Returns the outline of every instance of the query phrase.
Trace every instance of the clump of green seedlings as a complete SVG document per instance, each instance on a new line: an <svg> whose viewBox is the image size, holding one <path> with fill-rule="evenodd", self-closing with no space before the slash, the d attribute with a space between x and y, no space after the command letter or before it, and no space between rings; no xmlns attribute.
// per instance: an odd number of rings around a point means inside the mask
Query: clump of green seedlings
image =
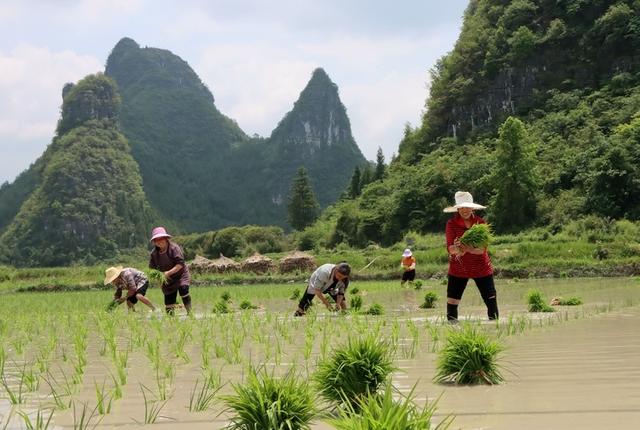
<svg viewBox="0 0 640 430"><path fill-rule="evenodd" d="M559 297L552 299L551 303L552 305L569 306L577 306L583 304L583 300L580 297L574 296L564 299L563 297Z"/></svg>
<svg viewBox="0 0 640 430"><path fill-rule="evenodd" d="M163 272L154 269L150 269L148 273L148 278L152 286L160 288L164 283L166 279L166 278Z"/></svg>
<svg viewBox="0 0 640 430"><path fill-rule="evenodd" d="M363 302L362 297L358 295L356 295L351 297L350 302L350 309L351 309L356 312L359 312L362 306Z"/></svg>
<svg viewBox="0 0 640 430"><path fill-rule="evenodd" d="M385 314L384 313L384 308L381 304L377 303L375 303L370 306L368 310L364 312L364 314L377 316Z"/></svg>
<svg viewBox="0 0 640 430"><path fill-rule="evenodd" d="M189 412L203 412L208 410L214 403L216 394L220 389L220 387L215 388L211 385L205 382L200 388L198 388L199 382L197 379L195 385L190 395L189 408Z"/></svg>
<svg viewBox="0 0 640 430"><path fill-rule="evenodd" d="M289 298L289 300L294 300L294 301L299 299L301 295L301 289L298 288L293 290L291 295Z"/></svg>
<svg viewBox="0 0 640 430"><path fill-rule="evenodd" d="M227 301L221 300L215 303L213 310L213 313L218 314L225 314L230 312L229 306Z"/></svg>
<svg viewBox="0 0 640 430"><path fill-rule="evenodd" d="M257 306L253 305L250 300L246 299L242 301L239 306L241 310L250 310L257 309Z"/></svg>
<svg viewBox="0 0 640 430"><path fill-rule="evenodd" d="M492 239L492 234L490 226L487 224L475 224L467 230L460 239L460 243L467 246L474 248L486 248L489 244Z"/></svg>
<svg viewBox="0 0 640 430"><path fill-rule="evenodd" d="M437 293L433 291L430 291L425 294L424 298L424 302L419 306L422 309L430 309L435 308L436 302L438 301L439 297Z"/></svg>
<svg viewBox="0 0 640 430"><path fill-rule="evenodd" d="M45 414L45 410L37 409L34 422L27 412L19 411L18 413L23 420L23 424L27 430L46 430L48 429L52 419L54 411L55 410L51 409L48 418ZM7 424L10 422L7 420Z"/></svg>
<svg viewBox="0 0 640 430"><path fill-rule="evenodd" d="M528 312L553 312L556 310L549 305L548 305L544 297L540 291L535 289L530 289L527 294Z"/></svg>
<svg viewBox="0 0 640 430"><path fill-rule="evenodd" d="M279 379L263 370L259 371L252 369L244 384L233 385L236 394L222 397L227 406L227 411L231 413L229 429L242 430L255 429L270 430L293 429L310 429L310 424L316 414L315 401L305 380L298 380L295 373L291 370Z"/></svg>
<svg viewBox="0 0 640 430"><path fill-rule="evenodd" d="M160 401L162 400L155 400L151 398L147 397L146 392L152 394L151 390L144 386L145 385L140 384L141 390L143 396L144 406L144 424L154 424L160 416L160 413L168 401L168 400Z"/></svg>
<svg viewBox="0 0 640 430"><path fill-rule="evenodd" d="M445 346L440 350L437 361L437 371L434 381L438 383L451 383L467 385L488 384L499 384L504 380L497 362L500 353L504 350L504 346L499 342L490 338L476 327L470 326L465 326L460 330L450 330L446 339Z"/></svg>
<svg viewBox="0 0 640 430"><path fill-rule="evenodd" d="M450 427L453 417L447 417L436 426L432 427L432 419L436 409L437 402L428 403L421 409L415 404L413 396L414 389L406 397L388 382L384 390L381 394L370 393L363 397L359 403L357 410L349 405L340 411L339 419L329 421L337 430L384 430L395 429L418 430L444 430Z"/></svg>
<svg viewBox="0 0 640 430"><path fill-rule="evenodd" d="M362 338L350 338L346 345L339 347L327 358L322 359L318 364L316 373L312 376L322 397L333 403L341 404L345 403L357 410L363 397L377 392L380 387L388 380L395 368L393 364L392 352L389 342L379 340L377 336L370 334Z"/></svg>
<svg viewBox="0 0 640 430"><path fill-rule="evenodd" d="M414 282L414 289L417 290L421 290L423 286L423 284L421 280L418 280Z"/></svg>
<svg viewBox="0 0 640 430"><path fill-rule="evenodd" d="M360 292L360 291L358 287L354 287L350 289L350 294L354 295L358 295Z"/></svg>

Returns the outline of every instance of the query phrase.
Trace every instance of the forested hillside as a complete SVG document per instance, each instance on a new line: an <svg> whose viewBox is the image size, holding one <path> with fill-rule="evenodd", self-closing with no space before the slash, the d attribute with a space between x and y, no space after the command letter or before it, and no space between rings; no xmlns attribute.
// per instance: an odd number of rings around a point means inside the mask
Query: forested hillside
<svg viewBox="0 0 640 430"><path fill-rule="evenodd" d="M4 245L0 258L5 262L17 265L41 266L64 265L76 262L93 263L98 260L113 257L122 249L127 249L144 242L152 223L156 222L144 194L138 168L130 153L127 141L117 127L120 100L114 82L105 75L89 75L75 85L65 85L62 111L55 137L45 153L25 175L30 182L24 189L33 188L16 215L0 238Z"/></svg>
<svg viewBox="0 0 640 430"><path fill-rule="evenodd" d="M550 232L559 231L566 222L576 217L587 216L636 219L640 218L640 72L640 5L637 1L529 0L502 1L473 0L467 8L461 33L454 49L440 60L431 71L431 88L422 122L416 129L408 128L400 145L399 154L385 178L366 187L358 199L343 202L323 217L325 224L330 218L335 227L332 240L360 246L373 242L389 244L399 240L406 231L442 231L446 217L441 209L451 203L454 192L461 189L472 192L476 200L489 206L486 217L503 233L533 226L549 226Z"/></svg>

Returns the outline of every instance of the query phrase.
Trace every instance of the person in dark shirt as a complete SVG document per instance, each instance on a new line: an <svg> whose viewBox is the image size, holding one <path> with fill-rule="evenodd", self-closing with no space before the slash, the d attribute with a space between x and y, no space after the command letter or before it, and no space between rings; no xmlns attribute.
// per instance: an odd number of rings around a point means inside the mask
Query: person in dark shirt
<svg viewBox="0 0 640 430"><path fill-rule="evenodd" d="M458 322L458 307L469 279L473 279L486 306L489 319L497 319L499 314L493 275L493 268L486 248L471 248L460 243L460 238L473 224L486 223L483 219L476 215L473 210L485 209L485 207L474 202L471 193L459 191L455 193L455 205L444 209L444 213L456 213L446 224L446 236L447 250L449 254L449 261L447 295L447 319L451 322Z"/></svg>
<svg viewBox="0 0 640 430"><path fill-rule="evenodd" d="M170 241L171 235L169 235L164 227L157 227L152 230L152 235L151 240L154 244L154 248L150 256L149 267L163 272L165 279L162 285L162 289L164 296L165 309L168 314L173 314L175 308L177 303L177 295L179 293L187 313L190 314L192 309L189 289L190 281L190 274L184 259L184 255L180 246Z"/></svg>

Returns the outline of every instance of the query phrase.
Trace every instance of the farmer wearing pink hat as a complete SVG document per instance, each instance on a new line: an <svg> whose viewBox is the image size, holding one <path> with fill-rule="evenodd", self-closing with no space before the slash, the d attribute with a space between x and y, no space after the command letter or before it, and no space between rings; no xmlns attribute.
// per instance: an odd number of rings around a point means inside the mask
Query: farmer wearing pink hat
<svg viewBox="0 0 640 430"><path fill-rule="evenodd" d="M404 250L402 255L401 266L403 273L401 282L401 286L404 286L405 282L409 281L411 285L415 279L416 273L416 260L409 248Z"/></svg>
<svg viewBox="0 0 640 430"><path fill-rule="evenodd" d="M455 193L455 205L444 209L444 213L456 213L446 224L446 240L449 257L447 296L447 319L451 322L458 322L458 307L469 279L473 279L487 308L487 313L490 320L497 319L499 314L493 275L493 268L486 248L472 248L460 243L460 237L474 224L486 222L474 213L474 210L481 210L486 208L474 202L472 196L469 192L459 191Z"/></svg>
<svg viewBox="0 0 640 430"><path fill-rule="evenodd" d="M177 295L179 293L187 313L191 313L191 299L189 291L190 279L190 274L184 259L184 255L180 246L170 241L171 235L169 235L164 227L157 227L152 230L151 239L155 246L150 256L149 267L163 272L165 277L162 287L166 312L172 315L177 303Z"/></svg>

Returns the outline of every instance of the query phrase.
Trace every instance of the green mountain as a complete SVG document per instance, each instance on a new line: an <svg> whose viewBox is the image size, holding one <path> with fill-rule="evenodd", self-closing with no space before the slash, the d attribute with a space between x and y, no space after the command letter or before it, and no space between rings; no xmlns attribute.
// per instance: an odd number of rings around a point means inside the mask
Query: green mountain
<svg viewBox="0 0 640 430"><path fill-rule="evenodd" d="M121 127L131 146L133 155L140 167L147 196L157 210L185 231L202 231L238 224L271 224L286 225L286 201L290 183L296 170L302 165L307 168L321 204L326 205L335 200L343 189L354 166L363 163L364 159L353 139L345 109L339 100L337 88L321 69L316 71L291 112L284 118L269 139L249 138L234 121L221 114L215 106L213 95L187 63L169 51L153 48L142 48L133 40L125 38L116 45L108 58L105 73L117 82L122 98Z"/></svg>
<svg viewBox="0 0 640 430"><path fill-rule="evenodd" d="M451 203L455 190L471 191L476 200L489 206L486 215L490 221L503 220L503 231L516 231L531 226L548 226L552 233L577 217L592 215L600 217L639 219L640 215L640 40L640 5L637 1L531 0L471 0L465 13L462 30L453 50L438 61L431 71L431 88L422 122L416 129L407 129L396 160L390 167L388 177L365 188L360 199L343 204L336 213L334 237L358 246L373 242L391 243L400 240L407 231L442 231L446 218L441 209ZM498 213L512 192L512 202L531 194L526 219L508 223L510 214ZM525 124L521 130L518 121L505 121L509 117L516 117ZM503 139L497 139L501 124L505 126ZM506 142L511 144L512 156L507 150ZM520 176L526 178L527 186L523 186Z"/></svg>
<svg viewBox="0 0 640 430"><path fill-rule="evenodd" d="M153 216L144 194L137 165L131 155L127 141L117 127L120 100L114 82L103 75L89 75L75 85L65 85L61 118L58 123L56 136L38 161L15 182L21 186L20 192L28 194L14 218L8 225L0 238L5 245L0 257L3 261L17 265L65 265L75 262L91 263L97 260L112 257L121 249L130 248L145 241Z"/></svg>

